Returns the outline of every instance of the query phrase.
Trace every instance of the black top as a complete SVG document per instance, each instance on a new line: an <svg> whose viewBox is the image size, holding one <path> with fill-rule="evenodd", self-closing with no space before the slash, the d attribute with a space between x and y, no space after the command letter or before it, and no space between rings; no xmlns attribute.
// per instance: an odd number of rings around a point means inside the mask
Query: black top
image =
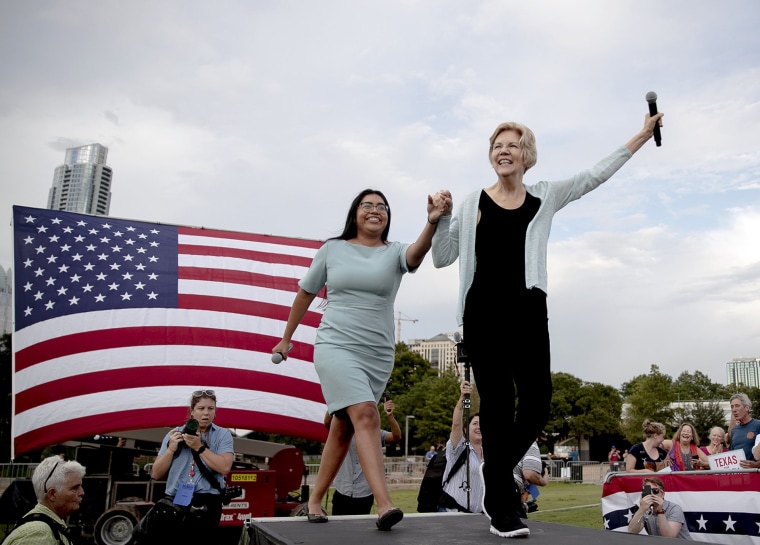
<svg viewBox="0 0 760 545"><path fill-rule="evenodd" d="M502 290L512 293L525 290L525 244L527 228L539 209L540 199L527 193L523 204L517 209L505 209L496 204L484 190L481 194L479 202L480 220L477 226L475 243L476 267L472 287L480 286L492 294L496 284Z"/></svg>

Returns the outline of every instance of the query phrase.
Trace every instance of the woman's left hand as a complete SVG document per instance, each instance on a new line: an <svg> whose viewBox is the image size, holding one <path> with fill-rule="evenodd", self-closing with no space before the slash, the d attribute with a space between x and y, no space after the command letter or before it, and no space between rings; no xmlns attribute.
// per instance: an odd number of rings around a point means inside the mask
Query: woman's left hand
<svg viewBox="0 0 760 545"><path fill-rule="evenodd" d="M182 433L182 437L186 445L193 450L196 451L200 448L202 443L199 435L183 434Z"/></svg>

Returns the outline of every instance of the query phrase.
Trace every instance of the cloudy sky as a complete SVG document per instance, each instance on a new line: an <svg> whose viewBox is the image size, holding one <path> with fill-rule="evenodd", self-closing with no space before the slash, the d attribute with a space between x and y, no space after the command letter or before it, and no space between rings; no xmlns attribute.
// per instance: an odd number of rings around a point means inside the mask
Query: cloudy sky
<svg viewBox="0 0 760 545"><path fill-rule="evenodd" d="M0 196L0 266L12 265L11 204L45 207L54 168L63 161L65 148L98 142L108 147L114 177L111 216L309 238L327 238L340 232L350 200L366 186L384 190L394 211L391 239L412 242L424 224L426 195L443 187L451 190L456 200L496 181L487 159L488 136L499 122L515 119L533 128L538 140L539 163L527 173L525 183L564 178L591 165L640 130L647 109L645 93L656 90L660 110L665 112L662 148L650 142L608 183L556 215L549 250L549 307L554 370L616 386L656 365L675 378L683 371L699 370L724 383L726 361L760 355L760 5L754 0L717 3L704 1L476 1L422 0L342 1L88 1L6 0L0 3ZM418 322L401 321L402 341L455 330L457 266L437 271L429 262L403 282L395 309Z"/></svg>

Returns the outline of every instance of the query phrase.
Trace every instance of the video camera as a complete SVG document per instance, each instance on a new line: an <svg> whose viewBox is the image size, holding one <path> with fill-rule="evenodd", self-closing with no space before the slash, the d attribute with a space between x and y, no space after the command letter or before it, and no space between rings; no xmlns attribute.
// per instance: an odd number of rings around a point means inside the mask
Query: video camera
<svg viewBox="0 0 760 545"><path fill-rule="evenodd" d="M454 339L456 348L457 360L458 363L469 363L469 358L465 348L463 339L460 333L457 331L454 335Z"/></svg>

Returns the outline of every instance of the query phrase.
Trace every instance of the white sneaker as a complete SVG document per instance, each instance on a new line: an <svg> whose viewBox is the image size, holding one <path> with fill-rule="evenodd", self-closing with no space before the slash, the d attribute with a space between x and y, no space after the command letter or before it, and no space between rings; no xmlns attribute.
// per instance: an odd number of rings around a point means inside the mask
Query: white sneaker
<svg viewBox="0 0 760 545"><path fill-rule="evenodd" d="M492 521L490 528L490 533L505 538L513 538L528 537L530 534L530 530L517 515L511 514L501 521L497 521L497 525L502 527L502 530L494 526L494 521Z"/></svg>
<svg viewBox="0 0 760 545"><path fill-rule="evenodd" d="M483 513L487 516L490 521L491 519L490 515L487 512L485 508L485 481L483 471L484 461L478 467L479 473L481 480L483 492L483 495L481 499L481 505Z"/></svg>

